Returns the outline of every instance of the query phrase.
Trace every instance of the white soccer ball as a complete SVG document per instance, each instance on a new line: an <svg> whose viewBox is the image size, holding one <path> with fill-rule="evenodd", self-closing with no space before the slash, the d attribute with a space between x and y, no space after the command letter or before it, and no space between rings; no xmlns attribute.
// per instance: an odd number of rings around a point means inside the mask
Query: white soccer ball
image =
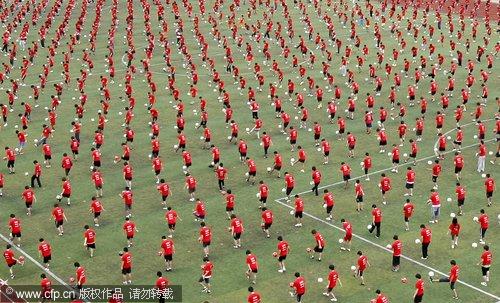
<svg viewBox="0 0 500 303"><path fill-rule="evenodd" d="M350 267L351 271L355 271L356 270L356 266L353 265Z"/></svg>
<svg viewBox="0 0 500 303"><path fill-rule="evenodd" d="M323 204L323 208L325 208L326 210L327 206L326 204L325 204Z"/></svg>
<svg viewBox="0 0 500 303"><path fill-rule="evenodd" d="M457 217L456 216L456 214L454 213L450 213L450 217L453 218Z"/></svg>
<svg viewBox="0 0 500 303"><path fill-rule="evenodd" d="M344 239L340 238L339 240L338 238L338 241L341 245L344 241Z"/></svg>
<svg viewBox="0 0 500 303"><path fill-rule="evenodd" d="M58 200L62 199L62 196L60 195L56 195L56 199Z"/></svg>
<svg viewBox="0 0 500 303"><path fill-rule="evenodd" d="M310 185L314 185L314 182L312 181L310 181Z"/></svg>
<svg viewBox="0 0 500 303"><path fill-rule="evenodd" d="M290 137L286 137L286 141L289 141L290 139Z"/></svg>
<svg viewBox="0 0 500 303"><path fill-rule="evenodd" d="M25 172L24 175L27 176L30 174L27 172Z"/></svg>
<svg viewBox="0 0 500 303"><path fill-rule="evenodd" d="M428 277L434 277L435 275L436 274L432 271L429 271L428 275L430 276Z"/></svg>
<svg viewBox="0 0 500 303"><path fill-rule="evenodd" d="M245 175L247 177L250 175L248 174L250 173L246 172Z"/></svg>
<svg viewBox="0 0 500 303"><path fill-rule="evenodd" d="M291 158L290 161L291 163L295 162L295 158Z"/></svg>
<svg viewBox="0 0 500 303"><path fill-rule="evenodd" d="M93 122L96 120L93 118L90 119L92 123Z"/></svg>
<svg viewBox="0 0 500 303"><path fill-rule="evenodd" d="M268 167L266 168L268 172L272 171L272 168L270 167Z"/></svg>
<svg viewBox="0 0 500 303"><path fill-rule="evenodd" d="M300 118L297 116L295 116L294 119L297 120Z"/></svg>
<svg viewBox="0 0 500 303"><path fill-rule="evenodd" d="M391 244L387 244L386 247L387 249L391 249L392 247L392 245Z"/></svg>
<svg viewBox="0 0 500 303"><path fill-rule="evenodd" d="M360 166L364 166L364 162L362 162L364 161L360 162Z"/></svg>
<svg viewBox="0 0 500 303"><path fill-rule="evenodd" d="M318 283L322 283L323 282L323 278L319 277L320 278L317 278Z"/></svg>
<svg viewBox="0 0 500 303"><path fill-rule="evenodd" d="M308 128L308 132L312 132L312 128Z"/></svg>
<svg viewBox="0 0 500 303"><path fill-rule="evenodd" d="M231 140L231 136L228 136L227 139L230 140Z"/></svg>
<svg viewBox="0 0 500 303"><path fill-rule="evenodd" d="M477 248L478 246L479 245L475 242L474 242L471 244L472 248Z"/></svg>
<svg viewBox="0 0 500 303"><path fill-rule="evenodd" d="M187 166L183 165L182 168L183 171L187 170Z"/></svg>
<svg viewBox="0 0 500 303"><path fill-rule="evenodd" d="M290 210L289 214L290 212L290 215L294 215L294 210Z"/></svg>
<svg viewBox="0 0 500 303"><path fill-rule="evenodd" d="M195 123L195 127L199 127L200 124L197 122Z"/></svg>
<svg viewBox="0 0 500 303"><path fill-rule="evenodd" d="M451 136L447 136L447 140L451 140Z"/></svg>
<svg viewBox="0 0 500 303"><path fill-rule="evenodd" d="M367 229L371 229L372 227L372 225L370 223L368 226L367 224Z"/></svg>
<svg viewBox="0 0 500 303"><path fill-rule="evenodd" d="M408 155L409 154L405 153L404 152L403 157L407 158L405 157L408 157Z"/></svg>
<svg viewBox="0 0 500 303"><path fill-rule="evenodd" d="M493 151L489 151L489 155L493 155Z"/></svg>
<svg viewBox="0 0 500 303"><path fill-rule="evenodd" d="M177 149L178 147L178 145L176 144L172 146L174 147L172 148Z"/></svg>
<svg viewBox="0 0 500 303"><path fill-rule="evenodd" d="M427 163L428 165L432 165L432 161L430 160L428 160Z"/></svg>
<svg viewBox="0 0 500 303"><path fill-rule="evenodd" d="M448 202L452 202L452 198L449 197L445 200Z"/></svg>
<svg viewBox="0 0 500 303"><path fill-rule="evenodd" d="M322 150L319 146L317 149L318 152L321 152Z"/></svg>
<svg viewBox="0 0 500 303"><path fill-rule="evenodd" d="M334 132L338 135L339 133L338 129L337 131Z"/></svg>
<svg viewBox="0 0 500 303"><path fill-rule="evenodd" d="M393 153L389 152L387 154L389 157L393 155L391 154Z"/></svg>
<svg viewBox="0 0 500 303"><path fill-rule="evenodd" d="M38 143L38 139L35 139L33 140L36 145Z"/></svg>
<svg viewBox="0 0 500 303"><path fill-rule="evenodd" d="M478 222L479 218L478 220L478 217L474 216L476 217L473 217L473 221L476 222Z"/></svg>
<svg viewBox="0 0 500 303"><path fill-rule="evenodd" d="M245 130L247 132L251 131L249 130L251 129L247 127Z"/></svg>
<svg viewBox="0 0 500 303"><path fill-rule="evenodd" d="M204 140L205 138L202 136L200 136L200 140Z"/></svg>
<svg viewBox="0 0 500 303"><path fill-rule="evenodd" d="M118 111L118 115L120 115L120 116L124 114L120 111L119 113Z"/></svg>
<svg viewBox="0 0 500 303"><path fill-rule="evenodd" d="M260 199L260 193L256 193L256 197Z"/></svg>
<svg viewBox="0 0 500 303"><path fill-rule="evenodd" d="M415 239L415 244L417 244L421 243L421 240L419 239Z"/></svg>
<svg viewBox="0 0 500 303"><path fill-rule="evenodd" d="M485 176L487 175L483 173L481 176L483 178L487 177Z"/></svg>
<svg viewBox="0 0 500 303"><path fill-rule="evenodd" d="M286 192L286 188L282 188L282 192L285 193Z"/></svg>
<svg viewBox="0 0 500 303"><path fill-rule="evenodd" d="M474 135L474 139L477 139L479 137L476 135Z"/></svg>
<svg viewBox="0 0 500 303"><path fill-rule="evenodd" d="M500 214L497 216L498 220L500 220Z"/></svg>

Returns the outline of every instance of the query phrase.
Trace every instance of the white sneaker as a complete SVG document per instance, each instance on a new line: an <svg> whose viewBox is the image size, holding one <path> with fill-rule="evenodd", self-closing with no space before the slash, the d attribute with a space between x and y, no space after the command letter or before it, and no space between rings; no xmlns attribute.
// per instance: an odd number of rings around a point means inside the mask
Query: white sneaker
<svg viewBox="0 0 500 303"><path fill-rule="evenodd" d="M303 225L300 223L298 223L293 226L297 227L301 227Z"/></svg>
<svg viewBox="0 0 500 303"><path fill-rule="evenodd" d="M487 283L485 282L481 282L481 285L486 286L487 286Z"/></svg>
<svg viewBox="0 0 500 303"><path fill-rule="evenodd" d="M278 270L279 273L283 273L283 270L281 269Z"/></svg>

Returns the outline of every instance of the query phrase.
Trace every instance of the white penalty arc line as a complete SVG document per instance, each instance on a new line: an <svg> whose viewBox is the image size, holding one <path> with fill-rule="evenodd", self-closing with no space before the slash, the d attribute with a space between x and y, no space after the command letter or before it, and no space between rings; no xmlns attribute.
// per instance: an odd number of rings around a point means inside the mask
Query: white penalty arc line
<svg viewBox="0 0 500 303"><path fill-rule="evenodd" d="M349 179L349 181L354 181L362 178L367 177L384 172L392 170L394 167L398 168L410 165L412 164L408 161L407 163L403 163L396 165L396 166L378 170L370 173L366 175L362 175ZM318 187L319 190L339 185L344 184L344 181L340 181L333 183ZM431 159L436 157L436 155L431 155L426 157L419 159L415 161L416 163ZM474 147L479 145L479 142L474 144L468 145L461 148L462 151L469 148ZM296 194L300 195L306 194L308 193L312 193L310 189ZM442 153L444 155L456 152L456 150L453 149ZM287 199L287 197L282 197L275 200L279 202ZM485 143L491 142L497 139L492 139L484 140L484 144Z"/></svg>
<svg viewBox="0 0 500 303"><path fill-rule="evenodd" d="M476 291L477 291L494 299L499 303L500 301L500 297L491 293L485 291L461 280L458 280L457 282ZM402 258L410 262L440 274L444 276L448 276L447 274L411 258L405 255L401 255L401 259ZM363 237L353 233L353 237L354 237L366 243L370 244L387 252L392 253L392 250L388 249L385 247ZM303 212L304 215L309 217L317 221L321 222L342 232L344 232L343 228L341 228L333 224L315 216L306 212ZM293 209L293 207L277 199L276 202L290 209Z"/></svg>

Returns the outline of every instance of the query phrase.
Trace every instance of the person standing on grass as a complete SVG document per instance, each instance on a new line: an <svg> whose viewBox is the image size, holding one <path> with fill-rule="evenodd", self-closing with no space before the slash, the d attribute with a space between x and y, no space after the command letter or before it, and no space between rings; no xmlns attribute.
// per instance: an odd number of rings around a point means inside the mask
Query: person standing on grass
<svg viewBox="0 0 500 303"><path fill-rule="evenodd" d="M313 193L314 191L315 196L318 196L319 194L318 188L321 182L321 180L322 176L320 171L314 166L312 168L312 177L311 175L313 186L311 190Z"/></svg>
<svg viewBox="0 0 500 303"><path fill-rule="evenodd" d="M266 235L267 238L270 238L270 233L269 229L270 229L273 223L273 215L272 211L266 208L267 207L262 207L264 208L261 208L261 215L262 221L261 226L263 231Z"/></svg>
<svg viewBox="0 0 500 303"><path fill-rule="evenodd" d="M355 181L355 192L356 210L358 212L363 211L364 201L364 191L359 179Z"/></svg>
<svg viewBox="0 0 500 303"><path fill-rule="evenodd" d="M211 279L214 266L213 265L210 261L208 256L203 257L203 262L204 262L201 266L202 273L200 278L199 281L200 285L203 287L202 292L205 292L209 294L211 293L211 288L210 279Z"/></svg>
<svg viewBox="0 0 500 303"><path fill-rule="evenodd" d="M348 183L351 177L350 175L351 171L351 169L349 165L344 162L341 162L340 170L342 174L344 183L344 190L347 189Z"/></svg>
<svg viewBox="0 0 500 303"><path fill-rule="evenodd" d="M42 238L40 238L39 241L38 249L39 255L43 260L44 266L46 270L50 270L49 269L51 258L51 254L52 250L51 245Z"/></svg>
<svg viewBox="0 0 500 303"><path fill-rule="evenodd" d="M415 175L416 177L415 171L411 168L413 167L407 167L406 180L405 186L406 190L404 196L413 196L413 192L415 180Z"/></svg>
<svg viewBox="0 0 500 303"><path fill-rule="evenodd" d="M324 238L320 233L313 229L311 232L315 240L315 246L312 250L308 248L309 255L312 260L313 258L314 260L316 252L318 255L318 261L321 261L322 256L324 249L326 243Z"/></svg>
<svg viewBox="0 0 500 303"><path fill-rule="evenodd" d="M79 262L75 262L74 265L74 266L76 269L76 281L75 281L77 289L80 290L84 287L83 286L86 282L86 271L84 267L79 264Z"/></svg>
<svg viewBox="0 0 500 303"><path fill-rule="evenodd" d="M169 285L169 281L164 277L161 271L157 271L156 275L157 277L157 279L155 283L155 288L158 292L158 302L161 303L165 303L165 297L162 295L167 292L166 291L166 290Z"/></svg>
<svg viewBox="0 0 500 303"><path fill-rule="evenodd" d="M344 238L342 240L340 249L343 251L350 251L351 244L353 232L351 223L345 219L343 217L340 221L345 232Z"/></svg>
<svg viewBox="0 0 500 303"><path fill-rule="evenodd" d="M33 162L34 167L34 171L31 177L31 187L34 188L35 186L35 181L37 182L38 186L39 187L41 188L42 187L41 180L42 166L37 162L39 161L35 160Z"/></svg>
<svg viewBox="0 0 500 303"><path fill-rule="evenodd" d="M89 227L89 225L85 225L84 228L85 232L84 233L84 247L89 251L91 259L93 257L96 246L95 239L96 241L96 234L94 230Z"/></svg>
<svg viewBox="0 0 500 303"><path fill-rule="evenodd" d="M479 242L484 245L485 244L485 240L484 239L489 226L489 218L484 209L481 209L480 211L480 215L477 219L477 221L480 226L480 238Z"/></svg>
<svg viewBox="0 0 500 303"><path fill-rule="evenodd" d="M33 189L28 186L25 186L25 188L21 196L22 196L23 200L24 200L27 212L26 213L29 217L32 213L32 209L33 203L35 203L37 201L36 196L33 190Z"/></svg>
<svg viewBox="0 0 500 303"><path fill-rule="evenodd" d="M451 289L453 293L453 299L459 300L455 285L458 279L459 275L460 269L455 260L451 260L450 262L451 266L450 271L448 277L439 278L439 279L434 278L434 280L431 276L430 281L433 282L442 282L449 283Z"/></svg>
<svg viewBox="0 0 500 303"><path fill-rule="evenodd" d="M6 244L6 249L3 253L4 258L7 265L9 269L11 279L15 279L15 273L14 275L13 267L18 264L23 265L23 263L21 259L21 257L17 258L16 258L14 253L10 244Z"/></svg>
<svg viewBox="0 0 500 303"><path fill-rule="evenodd" d="M323 201L323 206L326 210L327 215L326 219L327 221L331 221L333 220L332 211L335 204L334 198L333 194L326 189L324 190Z"/></svg>
<svg viewBox="0 0 500 303"><path fill-rule="evenodd" d="M487 201L487 206L491 206L492 204L492 199L494 191L496 190L495 181L491 176L489 173L487 174L486 175L486 179L484 183Z"/></svg>
<svg viewBox="0 0 500 303"><path fill-rule="evenodd" d="M92 200L89 212L93 213L94 218L93 219L94 225L95 227L99 227L99 220L101 213L105 210L103 206L101 201L97 200L98 199L94 196L90 199Z"/></svg>
<svg viewBox="0 0 500 303"><path fill-rule="evenodd" d="M464 187L460 184L462 183L457 182L456 185L455 192L457 196L458 214L459 216L463 215L463 206L465 202L466 195L466 191Z"/></svg>
<svg viewBox="0 0 500 303"><path fill-rule="evenodd" d="M452 220L452 221L448 228L448 234L451 235L451 243L452 241L451 248L453 249L458 246L458 239L461 227L459 223L458 224L458 220L455 216Z"/></svg>
<svg viewBox="0 0 500 303"><path fill-rule="evenodd" d="M306 292L306 284L305 280L298 271L293 275L295 276L295 280L289 284L293 291L289 294L293 297L295 297L297 303L298 302L302 302L303 297Z"/></svg>
<svg viewBox="0 0 500 303"><path fill-rule="evenodd" d="M172 270L173 262L173 255L175 251L174 243L172 239L167 239L167 237L166 236L162 236L161 249L164 251L160 251L159 254L163 256L166 266L166 270L167 272Z"/></svg>
<svg viewBox="0 0 500 303"><path fill-rule="evenodd" d="M431 243L432 233L431 229L427 227L423 224L420 225L420 229L421 241L420 239L421 244L421 248L422 254L421 259L425 261L428 257L428 250L429 246Z"/></svg>
<svg viewBox="0 0 500 303"><path fill-rule="evenodd" d="M247 270L245 274L247 278L252 284L256 284L257 275L258 271L258 266L257 257L253 254L252 254L250 250L246 250L246 260Z"/></svg>
<svg viewBox="0 0 500 303"><path fill-rule="evenodd" d="M335 269L335 265L331 264L329 266L330 271L328 275L328 284L323 295L327 297L330 297L330 301L335 302L337 302L337 299L334 293L333 294L333 289L336 287L337 283L342 287L342 284L338 273Z"/></svg>
<svg viewBox="0 0 500 303"><path fill-rule="evenodd" d="M235 214L231 214L231 218L229 230L230 231L233 238L234 242L233 248L241 248L241 236L244 230L243 224L241 220Z"/></svg>
<svg viewBox="0 0 500 303"><path fill-rule="evenodd" d="M376 233L375 237L378 238L380 237L381 226L382 218L382 211L375 205L377 204L373 204L372 207L372 213L371 211L372 217L372 224L370 228L369 227L369 232L372 233L376 228Z"/></svg>
<svg viewBox="0 0 500 303"><path fill-rule="evenodd" d="M10 232L10 240L15 244L14 242L17 242L17 246L20 247L21 245L21 235L22 237L21 231L22 231L20 219L16 218L15 214L10 214L10 217L8 225ZM15 240L17 237L17 241Z"/></svg>
<svg viewBox="0 0 500 303"><path fill-rule="evenodd" d="M394 235L393 238L394 242L391 244L391 248L393 252L392 265L392 271L395 272L399 271L400 267L400 260L402 252L402 247L403 247L402 243L399 239L398 235Z"/></svg>
<svg viewBox="0 0 500 303"><path fill-rule="evenodd" d="M254 291L254 288L250 286L248 289L249 294L247 298L247 302L250 303L261 303L261 296L258 292Z"/></svg>
<svg viewBox="0 0 500 303"><path fill-rule="evenodd" d="M131 219L127 217L125 218L125 222L122 227L122 228L127 239L127 247L130 248L133 244L133 239L136 231L137 233L138 231L138 230L135 223L134 222L130 220Z"/></svg>
<svg viewBox="0 0 500 303"><path fill-rule="evenodd" d="M295 195L295 199L294 204L295 204L294 211L294 216L296 220L296 224L293 226L298 227L302 227L302 223L304 208L304 202L302 198L298 195Z"/></svg>
<svg viewBox="0 0 500 303"><path fill-rule="evenodd" d="M220 163L215 170L215 173L217 177L218 181L218 183L219 191L222 192L225 190L225 181L227 174L227 170L224 166L223 163Z"/></svg>
<svg viewBox="0 0 500 303"><path fill-rule="evenodd" d="M289 252L290 252L290 248L288 242L284 240L282 236L278 236L277 240L279 241L277 245L277 250L274 254L278 257L278 261L279 267L278 272L283 274L286 270L285 261Z"/></svg>
<svg viewBox="0 0 500 303"><path fill-rule="evenodd" d="M415 284L415 291L413 297L413 303L421 303L423 299L424 293L424 282L422 279L422 278L421 274L417 273L415 276L415 277L417 280Z"/></svg>
<svg viewBox="0 0 500 303"><path fill-rule="evenodd" d="M386 173L382 173L381 176L381 178L379 182L379 186L381 193L383 202L382 200L383 205L387 204L386 195L391 189L391 179L384 174Z"/></svg>
<svg viewBox="0 0 500 303"><path fill-rule="evenodd" d="M361 281L361 285L365 285L364 274L364 272L370 265L366 256L364 255L363 255L362 251L358 251L357 254L358 258L357 263L357 265L354 271L354 276L355 278L359 278Z"/></svg>
<svg viewBox="0 0 500 303"><path fill-rule="evenodd" d="M131 271L132 273L132 256L127 247L124 247L123 250L124 251L119 254L120 255L121 263L121 270L123 277L123 284L125 285L130 284L128 285L132 284Z"/></svg>
<svg viewBox="0 0 500 303"><path fill-rule="evenodd" d="M427 201L427 205L431 205L431 211L432 217L429 223L433 224L434 223L438 223L438 222L440 215L440 206L441 208L440 199L438 192L433 188L432 190L431 188L431 193Z"/></svg>
<svg viewBox="0 0 500 303"><path fill-rule="evenodd" d="M376 297L370 301L373 303L389 303L389 300L386 295L381 292L382 291L378 289L374 292L376 293Z"/></svg>
<svg viewBox="0 0 500 303"><path fill-rule="evenodd" d="M478 158L477 165L477 171L478 173L482 173L485 171L485 167L487 150L486 145L485 145L483 140L480 140L480 144L478 150L476 154L477 160Z"/></svg>

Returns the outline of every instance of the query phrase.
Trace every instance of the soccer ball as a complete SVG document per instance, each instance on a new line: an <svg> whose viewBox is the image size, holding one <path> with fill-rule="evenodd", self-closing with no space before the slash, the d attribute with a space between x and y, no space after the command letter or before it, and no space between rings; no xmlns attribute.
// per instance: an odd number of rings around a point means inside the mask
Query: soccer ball
<svg viewBox="0 0 500 303"><path fill-rule="evenodd" d="M245 174L246 177L249 177L249 173L247 171Z"/></svg>
<svg viewBox="0 0 500 303"><path fill-rule="evenodd" d="M341 244L344 242L344 239L341 238L337 241Z"/></svg>
<svg viewBox="0 0 500 303"><path fill-rule="evenodd" d="M62 196L60 195L56 195L56 199L59 200L63 199L62 198Z"/></svg>
<svg viewBox="0 0 500 303"><path fill-rule="evenodd" d="M391 154L393 153L389 152L387 154L389 157L393 155Z"/></svg>
<svg viewBox="0 0 500 303"><path fill-rule="evenodd" d="M364 162L360 162L360 166L364 166Z"/></svg>
<svg viewBox="0 0 500 303"><path fill-rule="evenodd" d="M282 192L285 193L286 192L286 188L282 188Z"/></svg>
<svg viewBox="0 0 500 303"><path fill-rule="evenodd" d="M33 140L35 144L38 144L38 139L35 139Z"/></svg>
<svg viewBox="0 0 500 303"><path fill-rule="evenodd" d="M426 164L431 165L432 163L432 161L430 160L426 162L428 163Z"/></svg>
<svg viewBox="0 0 500 303"><path fill-rule="evenodd" d="M405 283L409 282L408 281L406 277L402 277L404 278L401 278L401 282L405 284Z"/></svg>
<svg viewBox="0 0 500 303"><path fill-rule="evenodd" d="M355 271L356 270L356 266L353 265L350 267L351 271Z"/></svg>
<svg viewBox="0 0 500 303"><path fill-rule="evenodd" d="M476 222L478 222L478 217L474 216L476 217L473 217L473 221Z"/></svg>
<svg viewBox="0 0 500 303"><path fill-rule="evenodd" d="M260 193L256 193L256 197L259 198L260 198Z"/></svg>
<svg viewBox="0 0 500 303"><path fill-rule="evenodd" d="M430 276L428 277L434 277L435 273L433 271L429 271L428 275Z"/></svg>
<svg viewBox="0 0 500 303"><path fill-rule="evenodd" d="M457 217L456 216L456 214L454 213L450 213L450 217L453 218Z"/></svg>
<svg viewBox="0 0 500 303"><path fill-rule="evenodd" d="M392 248L391 244L387 244L386 247L387 249L391 249Z"/></svg>
<svg viewBox="0 0 500 303"><path fill-rule="evenodd" d="M75 282L75 278L74 277L70 277L69 280L70 283L74 283Z"/></svg>
<svg viewBox="0 0 500 303"><path fill-rule="evenodd" d="M368 226L367 224L367 229L369 229L369 231L372 227L372 225L370 223Z"/></svg>
<svg viewBox="0 0 500 303"><path fill-rule="evenodd" d="M404 152L403 157L407 158L405 157L408 157L408 155L409 154L405 153Z"/></svg>
<svg viewBox="0 0 500 303"><path fill-rule="evenodd" d="M477 139L479 137L476 135L474 135L474 139Z"/></svg>
<svg viewBox="0 0 500 303"><path fill-rule="evenodd" d="M173 145L174 150L175 149L178 149L178 145Z"/></svg>
<svg viewBox="0 0 500 303"><path fill-rule="evenodd" d="M307 249L306 247L306 252L310 253L311 251L312 253L312 249L308 247Z"/></svg>
<svg viewBox="0 0 500 303"><path fill-rule="evenodd" d="M247 132L251 131L249 130L251 129L247 127L245 130Z"/></svg>
<svg viewBox="0 0 500 303"><path fill-rule="evenodd" d="M314 185L314 182L312 181L310 181L310 185Z"/></svg>
<svg viewBox="0 0 500 303"><path fill-rule="evenodd" d="M421 243L421 240L419 239L415 239L415 244L417 244Z"/></svg>
<svg viewBox="0 0 500 303"><path fill-rule="evenodd" d="M231 140L231 136L228 136L227 139L230 140Z"/></svg>
<svg viewBox="0 0 500 303"><path fill-rule="evenodd" d="M94 168L94 166L91 166L89 167L90 169L91 172Z"/></svg>
<svg viewBox="0 0 500 303"><path fill-rule="evenodd" d="M269 172L273 169L271 167L267 167L267 171Z"/></svg>
<svg viewBox="0 0 500 303"><path fill-rule="evenodd" d="M447 140L451 140L451 136L447 136Z"/></svg>
<svg viewBox="0 0 500 303"><path fill-rule="evenodd" d="M452 198L448 197L447 200L447 202L452 202Z"/></svg>
<svg viewBox="0 0 500 303"><path fill-rule="evenodd" d="M487 175L483 173L481 176L483 178L487 177L485 176Z"/></svg>
<svg viewBox="0 0 500 303"><path fill-rule="evenodd" d="M319 152L321 152L322 149L318 147L317 150Z"/></svg>
<svg viewBox="0 0 500 303"><path fill-rule="evenodd" d="M273 252L272 255L273 257L277 257L278 255L278 253L277 252Z"/></svg>
<svg viewBox="0 0 500 303"><path fill-rule="evenodd" d="M24 264L25 258L24 256L20 256L18 259L21 264Z"/></svg>
<svg viewBox="0 0 500 303"><path fill-rule="evenodd" d="M471 244L472 248L477 248L478 246L479 245L475 242Z"/></svg>
<svg viewBox="0 0 500 303"><path fill-rule="evenodd" d="M25 172L24 175L27 176L30 174L27 172Z"/></svg>
<svg viewBox="0 0 500 303"><path fill-rule="evenodd" d="M290 215L294 215L294 210L292 210L288 213L290 213Z"/></svg>
<svg viewBox="0 0 500 303"><path fill-rule="evenodd" d="M158 256L161 256L162 254L161 250L160 252L159 250L157 253Z"/></svg>
<svg viewBox="0 0 500 303"><path fill-rule="evenodd" d="M200 140L204 140L204 137L202 136L200 136Z"/></svg>
<svg viewBox="0 0 500 303"><path fill-rule="evenodd" d="M290 161L291 163L295 162L295 158L291 158Z"/></svg>
<svg viewBox="0 0 500 303"><path fill-rule="evenodd" d="M318 283L322 283L323 282L323 278L319 277L320 278L317 278Z"/></svg>
<svg viewBox="0 0 500 303"><path fill-rule="evenodd" d="M339 133L338 129L337 131L334 132L338 135Z"/></svg>

